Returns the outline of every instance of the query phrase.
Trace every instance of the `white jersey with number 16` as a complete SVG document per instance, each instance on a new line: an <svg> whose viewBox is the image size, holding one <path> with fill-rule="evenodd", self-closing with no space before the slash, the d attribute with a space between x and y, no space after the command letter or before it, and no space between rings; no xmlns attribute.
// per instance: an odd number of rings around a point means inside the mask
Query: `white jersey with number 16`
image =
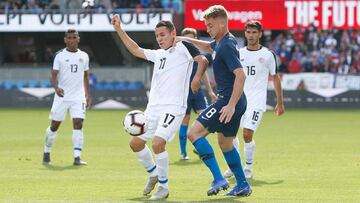
<svg viewBox="0 0 360 203"><path fill-rule="evenodd" d="M244 87L244 91L247 98L247 109L256 109L266 111L267 86L269 73L274 76L277 72L277 68L276 55L266 47L261 46L259 50L250 50L245 47L240 49L240 61L243 67L243 69L247 77L246 78Z"/></svg>

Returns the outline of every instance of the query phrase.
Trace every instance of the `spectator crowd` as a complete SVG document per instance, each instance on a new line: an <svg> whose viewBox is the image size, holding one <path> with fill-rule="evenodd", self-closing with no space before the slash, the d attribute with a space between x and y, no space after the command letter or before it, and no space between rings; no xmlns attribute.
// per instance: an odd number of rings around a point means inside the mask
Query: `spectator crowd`
<svg viewBox="0 0 360 203"><path fill-rule="evenodd" d="M273 38L268 37L265 42L266 46L275 51L280 58L281 64L279 68L281 72L293 73L304 72L326 72L342 74L360 74L360 33L358 29L348 30L319 30L314 26L312 26L308 29L304 29L300 27L292 31L282 32Z"/></svg>

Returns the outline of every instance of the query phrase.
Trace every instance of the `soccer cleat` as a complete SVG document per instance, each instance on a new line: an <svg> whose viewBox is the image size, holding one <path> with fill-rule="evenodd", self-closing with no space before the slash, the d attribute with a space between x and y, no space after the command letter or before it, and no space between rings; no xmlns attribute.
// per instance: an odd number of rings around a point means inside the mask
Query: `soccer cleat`
<svg viewBox="0 0 360 203"><path fill-rule="evenodd" d="M231 169L227 169L224 173L223 175L225 179L226 177L227 179L233 176L233 171L232 173Z"/></svg>
<svg viewBox="0 0 360 203"><path fill-rule="evenodd" d="M181 160L189 160L189 157L185 154L181 154L180 159Z"/></svg>
<svg viewBox="0 0 360 203"><path fill-rule="evenodd" d="M50 159L50 153L48 152L44 152L43 157L43 164L50 164L51 160Z"/></svg>
<svg viewBox="0 0 360 203"><path fill-rule="evenodd" d="M214 180L211 185L211 188L207 191L207 195L209 196L213 195L217 195L219 191L228 189L230 186L228 182L224 179L220 179L222 180Z"/></svg>
<svg viewBox="0 0 360 203"><path fill-rule="evenodd" d="M79 166L83 165L87 165L87 162L86 162L82 160L81 159L80 157L76 157L75 156L73 165Z"/></svg>
<svg viewBox="0 0 360 203"><path fill-rule="evenodd" d="M244 171L245 176L247 179L251 179L253 177L252 170L248 168L245 168Z"/></svg>
<svg viewBox="0 0 360 203"><path fill-rule="evenodd" d="M169 194L169 192L168 188L165 188L161 186L159 186L157 192L153 194L150 198L150 200L162 200L168 198Z"/></svg>
<svg viewBox="0 0 360 203"><path fill-rule="evenodd" d="M230 191L230 192L225 195L228 196L250 196L252 192L252 190L250 186L250 185L245 186L247 187L241 188L237 185Z"/></svg>
<svg viewBox="0 0 360 203"><path fill-rule="evenodd" d="M143 194L145 196L149 194L150 194L150 193L155 187L155 186L158 182L158 176L154 176L154 177L149 176L147 180L146 185L144 189Z"/></svg>

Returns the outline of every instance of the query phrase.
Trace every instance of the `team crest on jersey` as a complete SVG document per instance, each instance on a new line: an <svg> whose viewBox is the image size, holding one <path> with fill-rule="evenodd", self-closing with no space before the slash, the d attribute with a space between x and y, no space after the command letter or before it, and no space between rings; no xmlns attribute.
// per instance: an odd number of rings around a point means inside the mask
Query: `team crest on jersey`
<svg viewBox="0 0 360 203"><path fill-rule="evenodd" d="M83 63L84 61L81 57L79 60L80 63Z"/></svg>
<svg viewBox="0 0 360 203"><path fill-rule="evenodd" d="M264 63L265 61L265 59L261 57L260 56L259 61L260 63Z"/></svg>

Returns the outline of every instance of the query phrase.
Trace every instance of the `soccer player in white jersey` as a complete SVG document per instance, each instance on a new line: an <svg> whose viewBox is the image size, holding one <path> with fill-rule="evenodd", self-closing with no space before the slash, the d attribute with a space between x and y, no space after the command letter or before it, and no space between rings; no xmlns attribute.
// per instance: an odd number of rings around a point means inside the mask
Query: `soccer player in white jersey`
<svg viewBox="0 0 360 203"><path fill-rule="evenodd" d="M140 136L132 138L129 144L133 152L135 152L137 158L149 174L149 176L143 194L148 195L154 188L157 182L160 182L157 191L151 196L150 200L158 200L167 198L169 194L168 183L168 166L169 158L168 153L165 149L166 143L171 141L174 137L185 115L191 74L194 60L198 63L199 69L205 68L208 64L206 58L200 54L199 50L190 43L185 41L179 42L172 46L176 36L175 27L171 21L161 21L156 25L155 32L155 36L160 48L156 50L144 49L139 47L137 43L133 41L121 27L120 19L118 15L112 16L112 23L119 36L127 48L133 55L153 62L154 66L149 99L145 113L148 119L148 128L146 133ZM154 162L151 151L145 143L152 138L152 148L155 155L155 162ZM192 83L193 90L197 90L198 87Z"/></svg>
<svg viewBox="0 0 360 203"><path fill-rule="evenodd" d="M245 163L244 171L246 178L252 178L253 174L253 168L255 148L255 142L253 139L253 135L258 127L262 118L263 114L266 110L267 88L269 73L272 77L277 99L277 103L275 107L275 115L280 116L284 113L285 109L283 102L283 97L282 93L281 80L279 75L277 72L277 67L276 56L273 51L261 45L259 41L262 35L262 26L260 22L256 21L251 21L245 24L245 37L247 41L247 46L240 49L240 60L242 65L243 65L246 76L244 91L247 98L248 104L245 114L242 117L240 126L243 128ZM224 174L225 179L233 175L229 168ZM234 140L234 145L239 151L239 142L237 136Z"/></svg>
<svg viewBox="0 0 360 203"><path fill-rule="evenodd" d="M62 121L64 121L68 110L69 111L73 122L73 129L72 138L74 154L74 165L86 165L86 162L81 159L81 154L83 147L83 143L84 137L82 129L83 121L85 119L86 109L90 107L91 101L88 78L89 66L89 58L87 53L77 48L80 41L79 33L74 29L70 29L65 32L64 42L67 47L59 51L58 51L55 57L51 74L51 83L55 90L55 94L53 103L49 117L51 120L51 125L46 130L46 137L43 158L43 164L50 164L50 157L51 147L57 135L57 131Z"/></svg>

